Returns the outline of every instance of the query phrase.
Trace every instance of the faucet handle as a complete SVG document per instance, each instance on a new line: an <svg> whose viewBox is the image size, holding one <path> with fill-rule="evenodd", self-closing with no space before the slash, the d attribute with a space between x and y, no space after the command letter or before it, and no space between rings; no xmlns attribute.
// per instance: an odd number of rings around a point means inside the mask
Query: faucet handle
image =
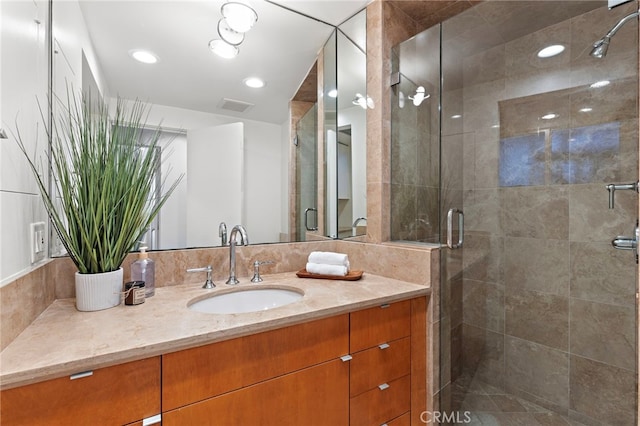
<svg viewBox="0 0 640 426"><path fill-rule="evenodd" d="M251 278L251 282L255 283L262 282L263 280L260 275L259 268L262 265L268 264L272 264L275 262L271 261L258 261L256 260L253 265L254 265L254 274L252 280Z"/></svg>
<svg viewBox="0 0 640 426"><path fill-rule="evenodd" d="M205 267L196 268L192 268L185 270L188 272L207 272L207 275L205 283L202 288L207 289L211 289L216 287L213 281L212 280L212 269L211 265L209 265Z"/></svg>

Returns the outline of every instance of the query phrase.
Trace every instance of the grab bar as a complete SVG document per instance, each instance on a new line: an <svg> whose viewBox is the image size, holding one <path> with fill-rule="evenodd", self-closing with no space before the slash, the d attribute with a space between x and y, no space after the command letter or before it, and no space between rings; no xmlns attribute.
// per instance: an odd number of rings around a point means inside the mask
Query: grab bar
<svg viewBox="0 0 640 426"><path fill-rule="evenodd" d="M463 246L464 238L464 215L462 211L456 208L452 208L448 210L447 219L447 247L451 249L457 249ZM458 230L459 232L457 245L453 243L453 216L456 212L458 215Z"/></svg>

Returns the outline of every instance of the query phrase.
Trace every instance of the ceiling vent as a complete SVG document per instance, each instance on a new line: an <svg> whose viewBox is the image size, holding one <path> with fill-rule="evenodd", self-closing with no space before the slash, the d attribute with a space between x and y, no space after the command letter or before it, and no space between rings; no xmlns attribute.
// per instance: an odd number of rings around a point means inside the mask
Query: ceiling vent
<svg viewBox="0 0 640 426"><path fill-rule="evenodd" d="M255 105L247 102L246 102L225 98L223 98L218 105L218 108L241 113L246 111Z"/></svg>

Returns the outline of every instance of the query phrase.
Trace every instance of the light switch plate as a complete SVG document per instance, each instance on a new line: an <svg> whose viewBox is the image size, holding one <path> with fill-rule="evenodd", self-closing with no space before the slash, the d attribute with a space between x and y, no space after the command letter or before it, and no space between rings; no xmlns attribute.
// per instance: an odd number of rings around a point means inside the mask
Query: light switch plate
<svg viewBox="0 0 640 426"><path fill-rule="evenodd" d="M31 263L33 264L42 260L45 258L46 244L46 239L45 222L37 222L30 225L30 237L31 245L30 243L31 253Z"/></svg>

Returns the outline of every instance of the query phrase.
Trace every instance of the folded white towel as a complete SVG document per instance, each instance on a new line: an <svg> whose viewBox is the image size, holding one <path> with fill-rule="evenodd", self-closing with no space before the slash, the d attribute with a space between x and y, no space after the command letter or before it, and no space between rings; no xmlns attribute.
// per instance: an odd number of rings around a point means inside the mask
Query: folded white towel
<svg viewBox="0 0 640 426"><path fill-rule="evenodd" d="M346 276L349 271L348 270L347 266L341 265L334 265L311 263L306 263L306 271L310 273L323 275L342 276Z"/></svg>
<svg viewBox="0 0 640 426"><path fill-rule="evenodd" d="M315 252L311 252L308 258L308 262L311 263L333 265L337 265L349 267L349 263L347 254L332 252L313 251Z"/></svg>

